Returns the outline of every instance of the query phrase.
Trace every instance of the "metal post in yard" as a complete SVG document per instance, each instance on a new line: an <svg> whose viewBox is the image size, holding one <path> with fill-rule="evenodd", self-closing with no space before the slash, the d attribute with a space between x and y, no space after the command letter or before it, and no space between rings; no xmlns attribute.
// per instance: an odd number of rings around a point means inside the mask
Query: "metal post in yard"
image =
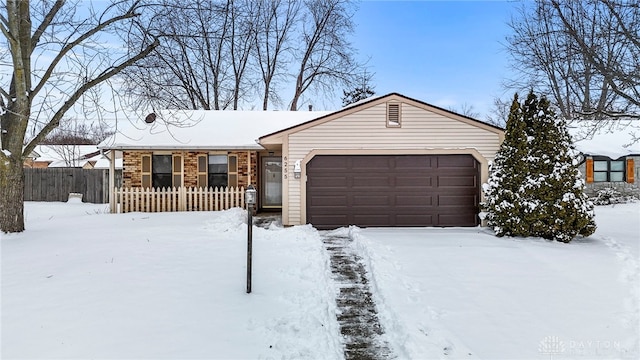
<svg viewBox="0 0 640 360"><path fill-rule="evenodd" d="M255 188L251 185L249 185L246 191L245 201L247 206L247 235L248 233L247 244L247 288L246 292L251 294L252 280L252 219L253 207L256 202L256 192Z"/></svg>

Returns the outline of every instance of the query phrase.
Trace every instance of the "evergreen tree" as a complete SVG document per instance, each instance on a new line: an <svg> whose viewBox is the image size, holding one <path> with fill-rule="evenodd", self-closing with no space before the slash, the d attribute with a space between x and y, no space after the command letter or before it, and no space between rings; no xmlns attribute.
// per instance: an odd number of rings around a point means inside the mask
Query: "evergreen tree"
<svg viewBox="0 0 640 360"><path fill-rule="evenodd" d="M564 121L556 119L554 112L549 108L549 103L545 98L539 99L531 92L521 107L515 97L512 105L504 141L490 169L490 180L484 187L486 198L484 208L487 214L488 225L493 228L498 236L534 236L566 242L571 241L576 235L589 236L595 231L595 224L593 220L593 206L584 193L584 183L577 168L576 153Z"/></svg>
<svg viewBox="0 0 640 360"><path fill-rule="evenodd" d="M343 107L365 99L371 97L376 93L370 87L366 86L359 86L354 89L350 91L343 90L343 98L342 96Z"/></svg>
<svg viewBox="0 0 640 360"><path fill-rule="evenodd" d="M513 99L506 127L505 138L489 169L490 175L488 183L483 186L486 201L483 205L483 209L486 213L486 218L489 227L493 228L497 236L527 236L526 232L528 229L522 221L523 203L520 198L521 185L527 173L523 160L527 155L527 139L522 114L522 110L518 101L517 93Z"/></svg>
<svg viewBox="0 0 640 360"><path fill-rule="evenodd" d="M343 90L342 104L344 108L349 105L365 99L375 95L375 91L373 86L371 85L373 74L367 73L366 71L362 74L361 78L355 88L354 88L349 91Z"/></svg>

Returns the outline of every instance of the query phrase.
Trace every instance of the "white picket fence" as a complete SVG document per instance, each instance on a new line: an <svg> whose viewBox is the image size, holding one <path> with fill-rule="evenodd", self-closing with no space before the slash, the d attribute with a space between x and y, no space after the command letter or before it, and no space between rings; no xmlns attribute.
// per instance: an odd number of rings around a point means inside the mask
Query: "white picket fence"
<svg viewBox="0 0 640 360"><path fill-rule="evenodd" d="M177 188L114 188L115 212L119 213L134 212L163 212L186 211L213 211L224 210L236 207L245 207L245 192L243 187L212 188L181 187Z"/></svg>

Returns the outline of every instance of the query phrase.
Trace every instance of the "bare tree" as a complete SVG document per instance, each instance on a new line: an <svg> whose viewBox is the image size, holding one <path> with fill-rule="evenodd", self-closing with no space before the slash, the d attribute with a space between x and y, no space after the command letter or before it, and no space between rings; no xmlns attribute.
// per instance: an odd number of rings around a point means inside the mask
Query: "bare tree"
<svg viewBox="0 0 640 360"><path fill-rule="evenodd" d="M496 96L493 101L493 105L486 117L486 122L493 125L504 128L506 124L510 111L511 104L508 100L504 100Z"/></svg>
<svg viewBox="0 0 640 360"><path fill-rule="evenodd" d="M232 1L229 8L230 24L230 36L229 53L233 71L232 104L233 110L237 110L239 100L244 94L248 92L248 86L244 86L246 81L245 76L250 56L256 44L255 40L258 12L260 9L260 4L250 0L248 1Z"/></svg>
<svg viewBox="0 0 640 360"><path fill-rule="evenodd" d="M640 6L638 2L619 0L591 0L587 2L577 2L577 5L569 1L550 0L552 5L565 28L567 34L577 46L580 53L584 56L585 60L604 80L609 89L618 96L617 108L610 110L604 107L592 107L585 111L610 117L629 117L630 110L635 112L632 116L640 118ZM592 18L592 23L599 25L594 32L602 38L607 38L611 42L604 44L606 51L594 46L584 37L585 33L583 25L579 20L584 17Z"/></svg>
<svg viewBox="0 0 640 360"><path fill-rule="evenodd" d="M480 118L480 113L476 111L472 105L465 102L460 105L456 107L456 106L449 107L449 110L462 115L476 119Z"/></svg>
<svg viewBox="0 0 640 360"><path fill-rule="evenodd" d="M147 37L138 43L135 51L127 52L99 37L112 33L116 24L128 23L131 27L140 26L138 19L142 4L138 1L119 1L106 6L100 11L90 7L80 14L75 4L60 0L53 2L39 2L32 4L26 0L7 0L0 13L1 48L7 47L9 56L3 57L1 66L11 69L10 73L1 72L0 79L0 230L4 232L19 232L24 230L24 196L23 161L39 142L58 126L63 116L87 93L150 53L159 43L157 38ZM27 128L33 124L37 130L32 138L26 141Z"/></svg>
<svg viewBox="0 0 640 360"><path fill-rule="evenodd" d="M74 119L66 117L61 120L61 121L59 126L50 132L39 144L48 145L93 145L98 144L113 133L113 131L107 130L98 124L85 121L85 119Z"/></svg>
<svg viewBox="0 0 640 360"><path fill-rule="evenodd" d="M302 29L300 41L302 45L301 50L297 57L298 67L294 92L290 106L290 110L297 110L300 99L305 92L312 86L325 92L332 91L335 85L339 84L349 87L354 80L353 76L358 73L359 66L354 59L354 50L351 44L347 41L349 33L353 31L353 23L351 17L354 10L352 2L348 0L305 0L304 5L305 14L302 23Z"/></svg>
<svg viewBox="0 0 640 360"><path fill-rule="evenodd" d="M507 48L511 56L513 68L520 73L520 77L507 84L508 88L515 91L533 90L548 95L557 111L567 119L586 119L605 120L615 118L639 117L640 111L640 51L639 42L640 15L638 5L620 0L592 0L582 1L560 0L536 0L532 3L523 3L519 13L510 23L514 35L507 38ZM604 125L607 121L602 121L598 124Z"/></svg>
<svg viewBox="0 0 640 360"><path fill-rule="evenodd" d="M278 93L274 90L273 86L276 81L278 76L285 74L284 67L289 64L287 53L291 51L289 43L291 36L292 29L295 27L301 3L297 0L259 0L260 8L257 15L258 19L255 41L256 61L260 70L263 88L262 101L262 109L267 111L269 99L279 101Z"/></svg>
<svg viewBox="0 0 640 360"><path fill-rule="evenodd" d="M280 92L286 85L285 80L294 79L294 94L289 108L296 110L301 96L310 89L326 93L341 85L350 85L361 66L355 61L355 51L348 41L353 25L351 18L354 8L351 0L308 0L304 2L297 0L200 0L179 4L171 0L159 0L160 4L146 12L145 16L154 19L155 31L163 35L163 43L148 57L126 71L126 92L132 96L132 103L143 107L185 109L238 109L244 104L254 104L257 96L265 110L271 101L281 102Z"/></svg>
<svg viewBox="0 0 640 360"><path fill-rule="evenodd" d="M144 108L191 109L224 109L233 101L233 87L228 84L233 75L230 70L232 65L229 55L230 32L232 17L233 0L214 3L209 0L198 0L182 5L170 0L163 1L148 9L146 16L153 20L154 30L163 35L163 42L146 58L124 72L126 92L131 95L131 102ZM144 38L146 30L142 29L132 34L138 38Z"/></svg>

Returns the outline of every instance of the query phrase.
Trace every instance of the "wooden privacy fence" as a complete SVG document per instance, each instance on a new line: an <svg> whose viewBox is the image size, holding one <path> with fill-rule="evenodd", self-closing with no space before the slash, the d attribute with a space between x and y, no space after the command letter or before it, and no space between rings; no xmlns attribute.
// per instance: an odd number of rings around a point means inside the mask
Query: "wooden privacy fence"
<svg viewBox="0 0 640 360"><path fill-rule="evenodd" d="M224 210L236 207L245 207L244 201L245 195L244 187L235 188L233 187L221 188L180 187L176 188L114 188L115 213L138 212L161 212L184 211L213 211Z"/></svg>
<svg viewBox="0 0 640 360"><path fill-rule="evenodd" d="M83 202L96 203L109 203L109 170L103 169L61 168L24 168L24 201L67 201L70 193L79 193L83 194ZM122 176L122 170L116 170L115 175L116 186L119 186Z"/></svg>

